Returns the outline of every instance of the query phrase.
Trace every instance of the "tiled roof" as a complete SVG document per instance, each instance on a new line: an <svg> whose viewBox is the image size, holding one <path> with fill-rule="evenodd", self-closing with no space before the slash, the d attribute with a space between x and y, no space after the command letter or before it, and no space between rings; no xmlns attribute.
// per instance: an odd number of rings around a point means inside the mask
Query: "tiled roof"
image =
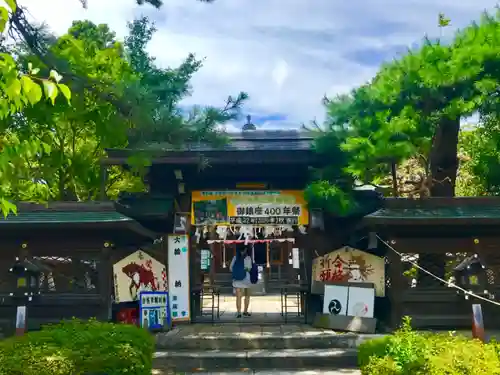
<svg viewBox="0 0 500 375"><path fill-rule="evenodd" d="M49 211L45 212L20 212L16 215L11 214L6 218L0 217L0 225L17 224L25 223L28 224L38 224L61 223L93 223L116 222L129 222L134 220L117 212L66 212Z"/></svg>
<svg viewBox="0 0 500 375"><path fill-rule="evenodd" d="M234 133L228 134L229 138L229 142L221 146L216 147L206 143L191 143L179 148L175 148L169 145L159 143L148 145L152 149L159 149L165 151L193 151L197 152L210 151L284 151L307 150L312 149L313 138L311 134L306 132L302 132L297 130L258 130L254 131L246 131L239 133Z"/></svg>
<svg viewBox="0 0 500 375"><path fill-rule="evenodd" d="M441 208L427 209L423 208L395 209L381 209L367 216L366 217L392 219L450 219L470 219L479 218L483 219L490 218L500 218L500 207L455 207L451 208Z"/></svg>
<svg viewBox="0 0 500 375"><path fill-rule="evenodd" d="M11 214L6 217L0 216L0 225L27 224L53 224L64 223L68 224L129 222L133 222L133 219L117 212L111 204L85 204L73 203L46 207L38 205L23 204L19 204L17 215Z"/></svg>
<svg viewBox="0 0 500 375"><path fill-rule="evenodd" d="M146 193L126 193L119 197L117 203L120 211L132 216L155 215L169 215L172 211L174 204L174 198L169 195L160 195L162 196Z"/></svg>
<svg viewBox="0 0 500 375"><path fill-rule="evenodd" d="M395 225L399 221L404 221L413 220L418 221L451 220L476 220L480 221L489 220L500 220L500 199L494 198L481 198L433 198L421 200L386 199L385 207L364 217L369 220L393 221Z"/></svg>

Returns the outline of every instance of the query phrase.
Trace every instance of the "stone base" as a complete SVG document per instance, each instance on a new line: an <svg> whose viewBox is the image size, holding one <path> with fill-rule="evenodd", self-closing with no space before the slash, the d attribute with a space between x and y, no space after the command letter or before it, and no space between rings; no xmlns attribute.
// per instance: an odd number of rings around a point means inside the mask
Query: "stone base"
<svg viewBox="0 0 500 375"><path fill-rule="evenodd" d="M377 319L375 318L355 317L342 315L320 314L317 314L313 322L313 327L317 328L328 329L361 333L375 333L377 321Z"/></svg>

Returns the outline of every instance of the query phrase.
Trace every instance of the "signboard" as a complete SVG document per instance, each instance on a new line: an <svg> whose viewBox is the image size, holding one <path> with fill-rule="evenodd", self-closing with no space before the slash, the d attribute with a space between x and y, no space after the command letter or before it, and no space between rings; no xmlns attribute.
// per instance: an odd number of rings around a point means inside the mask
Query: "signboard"
<svg viewBox="0 0 500 375"><path fill-rule="evenodd" d="M292 265L293 269L300 269L300 255L299 248L293 248L292 251Z"/></svg>
<svg viewBox="0 0 500 375"><path fill-rule="evenodd" d="M189 261L189 239L188 235L182 234L168 236L168 279L170 306L172 322L181 321L190 321L190 310Z"/></svg>
<svg viewBox="0 0 500 375"><path fill-rule="evenodd" d="M139 305L140 326L147 329L156 329L169 328L171 324L171 320L169 308L168 292L140 292Z"/></svg>
<svg viewBox="0 0 500 375"><path fill-rule="evenodd" d="M201 252L201 270L205 271L209 271L211 262L211 258L212 254L211 254L210 250L206 249L202 249Z"/></svg>
<svg viewBox="0 0 500 375"><path fill-rule="evenodd" d="M375 295L382 298L385 294L385 262L383 258L349 247L345 247L320 257L314 258L312 269L312 277L317 281L361 282L366 283L373 283L375 287Z"/></svg>
<svg viewBox="0 0 500 375"><path fill-rule="evenodd" d="M166 291L168 287L167 278L167 272L165 266L161 263L142 250L139 250L124 258L113 265L113 273L115 296L115 303L137 301L141 291Z"/></svg>
<svg viewBox="0 0 500 375"><path fill-rule="evenodd" d="M348 286L325 285L324 291L323 310L323 314L340 315L346 315L347 311L348 297Z"/></svg>
<svg viewBox="0 0 500 375"><path fill-rule="evenodd" d="M277 191L257 190L251 191L238 190L234 191L192 191L192 204L191 221L193 225L305 225L309 225L309 215L306 202L303 195L303 191Z"/></svg>
<svg viewBox="0 0 500 375"><path fill-rule="evenodd" d="M348 297L347 315L350 316L368 318L374 318L374 312L375 292L373 288L364 288L349 286Z"/></svg>

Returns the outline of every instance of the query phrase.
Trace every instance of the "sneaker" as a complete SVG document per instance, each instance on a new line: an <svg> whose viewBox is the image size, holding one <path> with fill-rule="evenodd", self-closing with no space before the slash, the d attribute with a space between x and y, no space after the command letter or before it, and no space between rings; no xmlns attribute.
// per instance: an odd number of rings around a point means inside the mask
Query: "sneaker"
<svg viewBox="0 0 500 375"><path fill-rule="evenodd" d="M242 315L241 314L237 314L236 318L242 318Z"/></svg>
<svg viewBox="0 0 500 375"><path fill-rule="evenodd" d="M243 315L243 316L248 317L252 316L250 315L252 314L248 312L244 312Z"/></svg>

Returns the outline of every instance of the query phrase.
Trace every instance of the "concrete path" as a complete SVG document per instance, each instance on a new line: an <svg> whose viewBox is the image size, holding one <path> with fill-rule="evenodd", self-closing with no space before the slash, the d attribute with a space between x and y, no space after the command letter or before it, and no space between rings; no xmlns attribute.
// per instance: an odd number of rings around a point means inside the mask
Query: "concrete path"
<svg viewBox="0 0 500 375"><path fill-rule="evenodd" d="M281 297L279 296L251 296L249 311L253 316L244 319L246 323L277 323L285 320L281 314ZM233 296L220 296L219 307L220 319L219 317L218 322L235 322L237 313L236 306L236 298ZM288 296L287 305L287 316L290 320L294 319L304 319L299 315L298 302L293 298ZM203 301L205 315L210 313L211 300L207 299Z"/></svg>

